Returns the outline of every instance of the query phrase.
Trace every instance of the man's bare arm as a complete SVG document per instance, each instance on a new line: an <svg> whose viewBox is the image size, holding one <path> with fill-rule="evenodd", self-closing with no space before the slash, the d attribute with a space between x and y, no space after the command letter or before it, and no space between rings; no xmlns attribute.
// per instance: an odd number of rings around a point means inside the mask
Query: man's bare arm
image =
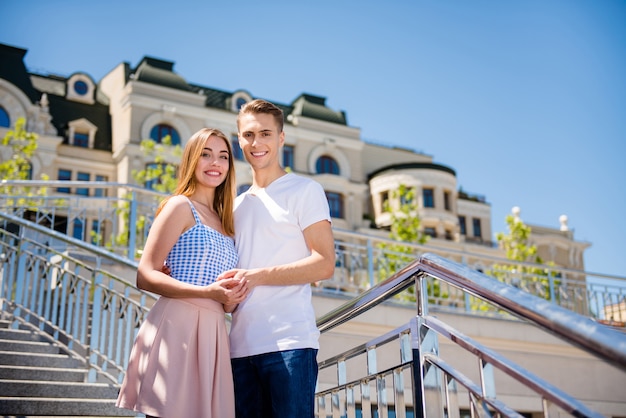
<svg viewBox="0 0 626 418"><path fill-rule="evenodd" d="M303 232L305 240L311 251L309 256L295 262L271 267L245 270L237 269L226 272L219 278L233 277L245 280L250 288L262 285L291 285L311 283L331 278L334 274L335 258L334 240L330 222L322 220L306 228Z"/></svg>

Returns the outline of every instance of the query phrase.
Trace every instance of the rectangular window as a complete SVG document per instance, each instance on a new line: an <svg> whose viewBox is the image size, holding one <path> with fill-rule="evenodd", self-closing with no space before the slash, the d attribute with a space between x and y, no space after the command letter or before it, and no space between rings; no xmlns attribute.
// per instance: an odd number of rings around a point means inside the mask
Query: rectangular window
<svg viewBox="0 0 626 418"><path fill-rule="evenodd" d="M434 190L429 188L425 188L424 190L423 188L423 193L424 207L427 208L434 208Z"/></svg>
<svg viewBox="0 0 626 418"><path fill-rule="evenodd" d="M331 217L338 218L343 218L343 202L342 195L338 193L330 192L326 192L326 196L329 204L330 212Z"/></svg>
<svg viewBox="0 0 626 418"><path fill-rule="evenodd" d="M77 175L77 180L80 181L90 181L90 173L78 172ZM77 188L76 190L76 194L85 196L89 196L89 189L87 188Z"/></svg>
<svg viewBox="0 0 626 418"><path fill-rule="evenodd" d="M101 224L99 220L95 218L92 222L91 234L90 238L90 242L95 245L99 245L102 243L103 233L101 230Z"/></svg>
<svg viewBox="0 0 626 418"><path fill-rule="evenodd" d="M243 153L242 149L240 148L238 136L237 134L232 134L231 137L231 143L233 154L233 159L242 161L244 160Z"/></svg>
<svg viewBox="0 0 626 418"><path fill-rule="evenodd" d="M71 170L62 169L58 169L58 180L61 181L71 181L72 177L72 173ZM70 193L70 188L68 187L61 187L56 190L60 193Z"/></svg>
<svg viewBox="0 0 626 418"><path fill-rule="evenodd" d="M425 227L424 230L424 234L433 238L436 238L437 236L436 229L432 227Z"/></svg>
<svg viewBox="0 0 626 418"><path fill-rule="evenodd" d="M84 235L84 222L76 217L73 222L73 232L72 236L77 239L83 240L84 238L83 233Z"/></svg>
<svg viewBox="0 0 626 418"><path fill-rule="evenodd" d="M459 216L458 218L459 222L460 232L461 235L465 235L467 234L466 223L466 217L464 216Z"/></svg>
<svg viewBox="0 0 626 418"><path fill-rule="evenodd" d="M73 144L75 146L88 148L89 146L89 135L90 134L86 133L74 132Z"/></svg>
<svg viewBox="0 0 626 418"><path fill-rule="evenodd" d="M481 238L482 236L481 226L481 222L479 218L473 218L473 236L477 238Z"/></svg>
<svg viewBox="0 0 626 418"><path fill-rule="evenodd" d="M414 193L411 189L406 189L406 193L405 194L400 196L400 200L401 206L410 205L414 204L413 203L413 199Z"/></svg>
<svg viewBox="0 0 626 418"><path fill-rule="evenodd" d="M288 145L284 145L283 148L283 167L287 168L288 166L293 172L294 168L294 146Z"/></svg>
<svg viewBox="0 0 626 418"><path fill-rule="evenodd" d="M107 193L106 189L94 189L94 196L99 197L106 197ZM95 181L100 182L105 182L109 181L107 176L100 175L96 175L95 177Z"/></svg>
<svg viewBox="0 0 626 418"><path fill-rule="evenodd" d="M444 209L448 211L452 210L451 209L450 198L450 192L448 191L444 191Z"/></svg>

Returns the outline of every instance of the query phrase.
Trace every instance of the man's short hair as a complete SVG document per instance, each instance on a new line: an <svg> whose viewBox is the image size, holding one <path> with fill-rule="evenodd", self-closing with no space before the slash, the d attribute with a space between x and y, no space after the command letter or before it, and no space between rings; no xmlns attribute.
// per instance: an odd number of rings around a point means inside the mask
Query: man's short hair
<svg viewBox="0 0 626 418"><path fill-rule="evenodd" d="M237 121L238 128L239 126L240 117L245 114L269 114L273 116L276 122L278 129L278 133L283 132L284 120L284 115L282 110L278 107L272 103L261 99L256 99L243 105L240 109Z"/></svg>

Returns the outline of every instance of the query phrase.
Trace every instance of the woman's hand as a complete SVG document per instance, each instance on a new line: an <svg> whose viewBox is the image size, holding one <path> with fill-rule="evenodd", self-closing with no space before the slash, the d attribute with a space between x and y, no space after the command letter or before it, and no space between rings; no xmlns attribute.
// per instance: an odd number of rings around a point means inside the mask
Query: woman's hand
<svg viewBox="0 0 626 418"><path fill-rule="evenodd" d="M235 309L237 305L245 299L249 290L246 282L247 281L233 278L229 278L225 279L219 280L207 286L207 290L209 290L210 297L218 302L223 304L226 312L231 312Z"/></svg>

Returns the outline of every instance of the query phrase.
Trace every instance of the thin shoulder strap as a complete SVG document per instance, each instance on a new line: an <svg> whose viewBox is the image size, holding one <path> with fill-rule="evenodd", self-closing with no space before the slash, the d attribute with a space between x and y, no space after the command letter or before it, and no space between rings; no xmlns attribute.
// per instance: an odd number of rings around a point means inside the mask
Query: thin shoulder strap
<svg viewBox="0 0 626 418"><path fill-rule="evenodd" d="M196 210L193 204L190 199L186 196L185 196L190 206L195 220L197 224L202 224L202 223Z"/></svg>

